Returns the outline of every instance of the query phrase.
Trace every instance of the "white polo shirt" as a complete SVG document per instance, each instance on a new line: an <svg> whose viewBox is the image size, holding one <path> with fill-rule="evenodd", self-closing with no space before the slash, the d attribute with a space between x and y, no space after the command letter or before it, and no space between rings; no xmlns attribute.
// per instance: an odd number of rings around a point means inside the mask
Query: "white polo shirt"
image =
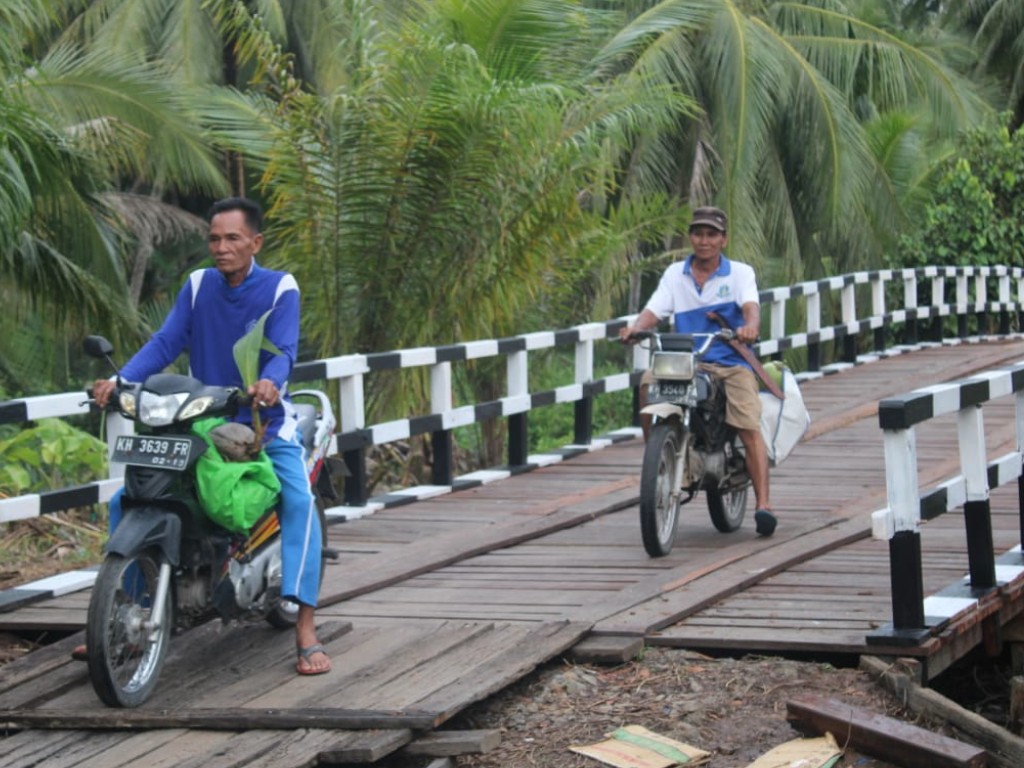
<svg viewBox="0 0 1024 768"><path fill-rule="evenodd" d="M685 261L672 264L663 273L658 286L645 307L661 321L672 317L674 330L679 333L713 333L719 330L718 324L706 317L708 312L716 312L734 329L744 325L742 306L747 302L760 303L754 270L746 264L729 260L723 252L717 271L699 288L691 272L692 254ZM727 344L716 343L709 348L703 359L707 362L730 366L748 364Z"/></svg>

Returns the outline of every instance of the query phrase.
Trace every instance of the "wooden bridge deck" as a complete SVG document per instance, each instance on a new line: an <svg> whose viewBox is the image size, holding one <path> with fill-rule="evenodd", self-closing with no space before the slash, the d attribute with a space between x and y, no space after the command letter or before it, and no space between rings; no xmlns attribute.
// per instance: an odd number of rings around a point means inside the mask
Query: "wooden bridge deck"
<svg viewBox="0 0 1024 768"><path fill-rule="evenodd" d="M135 713L98 709L83 665L69 661L66 652L81 636L73 635L0 669L0 720L31 727L4 738L5 765L123 766L143 759L155 765L310 765L320 759L351 763L372 762L562 653L588 635L642 636L647 643L734 651L916 654L934 675L980 642L982 629L976 615L955 619L919 648L867 647L865 635L890 620L888 545L870 538L870 513L885 505L884 460L875 407L881 398L1024 359L1024 342L1008 341L921 350L865 365L801 386L814 420L807 438L772 475L772 495L781 523L773 539L757 538L751 522L732 535L714 531L701 499L684 508L676 549L668 558L649 559L641 547L636 505L642 445L635 439L488 485L389 509L329 529L331 542L343 555L329 566L318 614L335 669L326 677L296 678L291 635L260 626L205 626L177 638L154 699ZM926 595L960 581L968 569L962 515L954 511L923 525ZM953 416L922 423L917 430L922 492L958 473L960 464ZM76 630L83 625L87 591L0 614L0 629ZM993 492L993 527L997 551L1005 553L1021 541L1016 487ZM1013 398L1003 398L984 407L990 459L1015 449ZM1006 622L1024 608L1019 578L991 598L985 611Z"/></svg>

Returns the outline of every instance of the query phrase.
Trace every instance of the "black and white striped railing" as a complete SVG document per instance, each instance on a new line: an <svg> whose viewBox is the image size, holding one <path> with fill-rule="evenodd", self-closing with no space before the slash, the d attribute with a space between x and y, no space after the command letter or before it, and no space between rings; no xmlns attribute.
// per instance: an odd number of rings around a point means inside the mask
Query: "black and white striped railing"
<svg viewBox="0 0 1024 768"><path fill-rule="evenodd" d="M883 428L888 506L872 514L873 536L889 542L893 622L868 636L868 643L884 645L917 645L954 616L977 606L980 598L1003 584L1024 575L1024 565L1019 546L998 561L994 553L989 497L991 488L1016 480L1024 511L1024 479L1022 456L1024 445L1024 361L949 383L931 386L879 402L879 424ZM961 507L964 514L969 573L965 580L924 599L920 522ZM919 492L915 426L933 418L955 413L961 473L923 495ZM1011 395L1015 397L1016 450L989 462L987 458L983 413L983 405L991 400ZM1024 512L1020 527L1024 538Z"/></svg>
<svg viewBox="0 0 1024 768"><path fill-rule="evenodd" d="M345 501L337 513L349 516L475 484L554 461L567 454L588 450L605 442L592 437L593 398L606 393L636 388L647 361L646 351L635 347L630 370L594 379L596 345L613 341L632 316L557 330L445 346L339 356L297 365L293 382L322 381L336 387L340 427L335 449L344 459L351 475L345 482ZM919 321L958 317L958 336L967 338L972 316L977 335L984 336L988 315L998 315L1000 333L1009 333L1013 314L1021 312L1024 293L1024 272L1019 268L993 267L931 268L861 272L762 291L760 297L767 316L768 335L756 347L761 356L777 356L806 347L807 367L796 375L802 379L823 375L888 354L919 346ZM434 455L430 484L370 499L365 461L368 447L429 433ZM370 373L427 366L430 378L430 413L368 425L364 394L366 376ZM453 429L497 418L507 419L507 466L453 477ZM118 483L119 467L111 467L112 478L78 487L0 500L0 523L85 503L107 500ZM455 407L452 365L498 356L506 358L505 396L496 400ZM572 402L575 410L573 444L557 452L529 456L528 414L533 408ZM0 403L0 423L78 415L88 410L81 393L66 393ZM575 355L572 375L566 384L546 391L529 391L529 353L556 347L573 347ZM108 418L108 440L130 429L131 425L114 416ZM902 324L902 344L887 351L887 329ZM917 305L920 282L930 282L930 298L925 306ZM902 307L891 311L886 304L895 285ZM787 335L793 317L805 317L803 328ZM636 434L632 428L613 433L613 440ZM870 304L870 315L858 317L858 306ZM869 331L874 333L873 344L857 343ZM1000 301L988 302L990 283ZM823 325L825 314L840 321Z"/></svg>
<svg viewBox="0 0 1024 768"><path fill-rule="evenodd" d="M803 347L807 347L807 366L803 376L809 378L822 371L827 372L870 359L871 355L859 354L858 336L873 333L874 352L882 354L887 348L886 330L896 325L903 326L903 346L917 347L922 330L935 340L942 339L942 318L955 316L958 322L957 337L968 338L970 317L976 317L979 335L987 335L983 327L990 315L998 318L999 334L1009 335L1013 316L1024 310L1024 268L988 265L984 267L930 267L859 272L762 291L760 295L762 306L768 305L770 314L770 336L758 346L759 355L770 356ZM789 302L802 298L804 303L795 309L805 317L805 331L786 335ZM822 326L822 299L839 292L839 323ZM823 370L823 344L827 342L841 344L840 360ZM869 294L870 312L862 317L858 315L858 294ZM901 295L901 307L889 308L888 302L893 285ZM930 287L927 304L919 304L919 287L924 282ZM994 285L998 301L988 301L990 283ZM931 329L921 327L922 321L930 321Z"/></svg>

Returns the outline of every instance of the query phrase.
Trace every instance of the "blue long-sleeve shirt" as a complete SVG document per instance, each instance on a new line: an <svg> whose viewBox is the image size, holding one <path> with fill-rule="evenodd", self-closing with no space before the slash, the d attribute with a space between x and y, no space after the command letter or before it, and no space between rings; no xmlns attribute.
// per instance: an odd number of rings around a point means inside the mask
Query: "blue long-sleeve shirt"
<svg viewBox="0 0 1024 768"><path fill-rule="evenodd" d="M287 383L297 358L299 331L299 292L297 283L291 274L263 268L254 263L250 272L239 286L232 288L216 269L196 270L179 292L174 306L161 327L121 370L122 378L131 381L142 381L148 376L163 370L187 349L191 374L209 385L243 387L243 382L233 356L233 346L268 310L272 310L264 325L264 335L282 354L276 355L264 350L259 355L259 378L272 380L281 393L280 404L261 410L261 417L266 425L265 442L277 436L290 440L296 429L295 412L287 395ZM251 424L251 411L246 407L238 413L237 421Z"/></svg>

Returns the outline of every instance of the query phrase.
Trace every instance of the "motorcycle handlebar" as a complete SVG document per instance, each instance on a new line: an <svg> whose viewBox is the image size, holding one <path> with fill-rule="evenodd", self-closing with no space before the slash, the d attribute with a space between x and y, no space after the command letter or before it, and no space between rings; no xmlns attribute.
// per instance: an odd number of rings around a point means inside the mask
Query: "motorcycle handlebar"
<svg viewBox="0 0 1024 768"><path fill-rule="evenodd" d="M705 333L698 333L690 334L694 337L705 337L704 343L696 350L698 354L703 354L714 341L718 340L727 342L736 338L736 332L729 328L723 328L718 331ZM631 341L642 341L650 339L657 339L660 335L657 331L644 330L640 331L634 331L622 340L625 344Z"/></svg>

